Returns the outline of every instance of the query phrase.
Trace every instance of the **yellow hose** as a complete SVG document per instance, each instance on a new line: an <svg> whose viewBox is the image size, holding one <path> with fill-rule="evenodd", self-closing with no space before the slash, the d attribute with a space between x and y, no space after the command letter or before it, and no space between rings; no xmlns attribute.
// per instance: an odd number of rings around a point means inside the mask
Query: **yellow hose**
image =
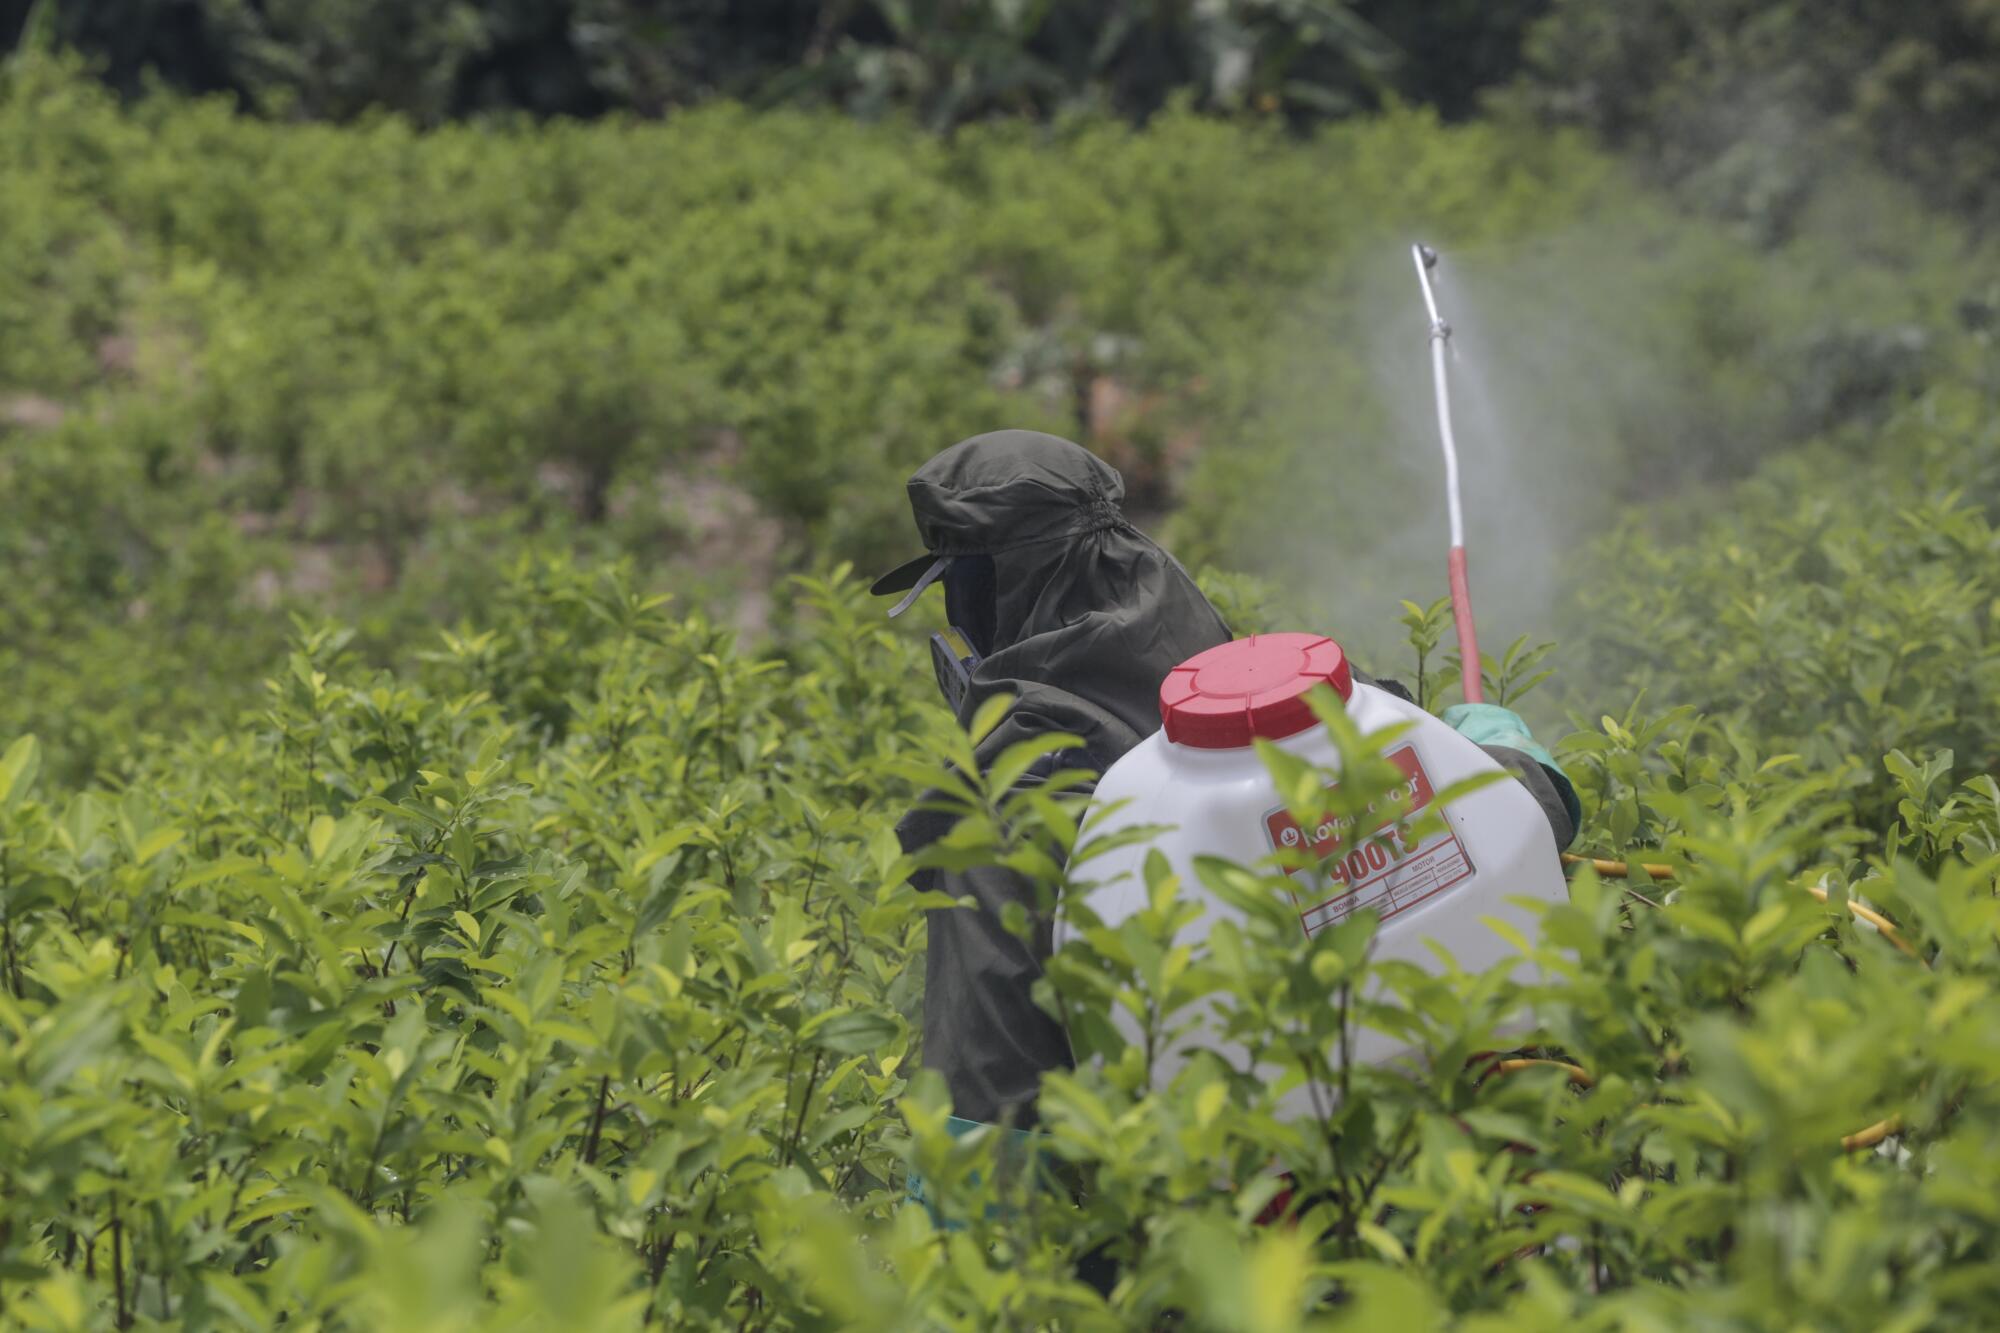
<svg viewBox="0 0 2000 1333"><path fill-rule="evenodd" d="M1538 1058L1513 1058L1499 1061L1488 1068L1485 1075L1504 1075L1536 1067L1553 1067L1567 1071L1571 1084L1582 1087L1594 1087L1594 1079L1584 1068L1568 1062Z"/></svg>
<svg viewBox="0 0 2000 1333"><path fill-rule="evenodd" d="M1629 873L1629 862L1585 857L1570 853L1562 853L1561 860L1565 865L1576 866L1588 864L1601 875L1625 878ZM1671 866L1653 863L1642 863L1642 868L1652 879L1661 880L1672 878L1676 872Z"/></svg>
<svg viewBox="0 0 2000 1333"><path fill-rule="evenodd" d="M1901 937L1895 925L1877 911L1850 897L1846 903L1847 910L1855 917L1870 924L1900 952L1913 959L1921 959L1917 950ZM1807 890L1823 903L1830 901L1828 892L1822 885L1807 885Z"/></svg>
<svg viewBox="0 0 2000 1333"><path fill-rule="evenodd" d="M1844 1136L1841 1141L1842 1150L1846 1151L1873 1148L1890 1136L1901 1131L1904 1122L1899 1114L1891 1116L1852 1134Z"/></svg>

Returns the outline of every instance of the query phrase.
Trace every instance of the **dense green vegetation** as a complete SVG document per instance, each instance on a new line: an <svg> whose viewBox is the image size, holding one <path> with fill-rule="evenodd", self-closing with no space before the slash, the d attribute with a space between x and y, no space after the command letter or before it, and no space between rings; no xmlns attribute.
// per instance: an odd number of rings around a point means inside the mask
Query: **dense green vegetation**
<svg viewBox="0 0 2000 1333"><path fill-rule="evenodd" d="M391 108L426 122L517 107L545 114L593 115L618 108L652 114L721 96L772 103L834 104L864 114L905 107L940 129L997 114L1053 115L1085 110L1144 117L1178 96L1209 110L1278 113L1303 122L1343 114L1397 95L1463 115L1479 90L1513 72L1528 21L1545 5L1539 0L1429 6L1422 18L1385 0L1146 0L1030 0L660 0L459 0L415 9L381 0L251 3L234 0L42 0L20 24L32 39L89 52L112 85L134 92L150 77L192 92L229 91L263 113L345 119L369 108ZM0 12L0 50L15 36Z"/></svg>
<svg viewBox="0 0 2000 1333"><path fill-rule="evenodd" d="M1858 0L1833 9L1799 0L1673 0L1636 6L1565 0L1035 0L466 0L415 7L384 0L22 0L13 21L0 9L0 53L13 41L76 48L128 95L155 81L193 92L226 92L262 115L341 120L388 108L427 124L520 108L539 114L659 113L723 97L767 105L831 105L868 117L904 111L938 130L999 115L1057 118L1082 112L1143 119L1178 101L1211 113L1273 118L1297 129L1395 104L1433 108L1455 121L1497 104L1591 129L1697 203L1774 236L1793 233L1811 200L1853 193L1825 186L1866 162L1887 170L1959 214L1992 220L2000 160L1989 128L2000 115L2000 16L1988 0Z"/></svg>
<svg viewBox="0 0 2000 1333"><path fill-rule="evenodd" d="M1843 191L1838 183L1860 163L1878 162L1922 189L1933 204L1991 221L2000 201L2000 150L1987 130L2000 116L2000 12L1984 0L1921 0L1917 3L1814 4L1695 0L1612 7L1576 0L1556 0L1523 45L1527 77L1512 92L1561 122L1587 125L1611 143L1634 150L1658 177L1672 182L1704 207L1731 214L1772 235L1795 228L1805 206Z"/></svg>
<svg viewBox="0 0 2000 1333"><path fill-rule="evenodd" d="M1672 863L1679 888L1580 878L1540 944L1548 985L1389 972L1395 1006L1358 1003L1360 932L1300 939L1287 911L1256 913L1241 947L1192 960L1160 947L1176 907L1071 945L1054 976L1091 1065L1049 1089L1048 1187L993 1160L993 1142L947 1138L937 1089L911 1077L920 916L888 827L911 791L969 752L925 697L912 654L849 583L797 583L785 595L797 646L778 658L745 656L707 619L560 561L516 570L478 633L451 637L402 675L362 670L334 634L308 634L239 724L133 754L129 780L65 791L18 739L0 762L0 1084L5 1192L0 1302L26 1328L146 1321L365 1327L670 1326L1121 1327L1182 1311L1200 1328L1420 1325L1454 1311L1471 1327L1717 1322L1748 1328L1981 1322L1994 1305L1996 899L2000 793L1979 770L1992 754L1995 541L1987 506L1994 417L1974 393L1940 389L1893 423L1893 458L1781 461L1673 545L1621 532L1592 648L1705 703L1712 718L1624 708L1561 746L1589 808L1588 846ZM1119 1047L1105 1006L1157 996L1159 1025L1207 986L1224 987L1253 1041L1325 1056L1344 1021L1418 1033L1433 1072L1357 1071L1326 1125L1275 1123L1270 1088L1199 1063L1150 1096L1142 1049ZM1004 801L975 784L953 855L1037 865L1075 829L1048 796ZM1258 1226L1273 1157L1339 1188L1289 1226ZM1485 1076L1471 1053L1527 1045L1588 1071L1584 1089L1550 1065ZM901 1192L912 1164L956 1230L942 1233ZM1075 1277L1085 1252L1118 1265L1108 1299ZM1840 910L1852 894L1899 923L1889 941ZM1219 866L1213 883L1251 904L1281 900ZM1895 1117L1881 1148L1842 1153L1839 1139ZM1650 607L1630 629L1611 607Z"/></svg>
<svg viewBox="0 0 2000 1333"><path fill-rule="evenodd" d="M939 142L911 127L712 107L657 126L621 123L415 133L394 119L343 129L244 120L222 104L150 103L131 114L59 63L19 58L0 82L0 400L0 545L12 576L0 594L0 727L37 730L64 773L112 759L113 738L231 714L280 647L290 610L351 618L368 659L386 663L491 598L497 551L550 547L635 555L650 586L719 590L760 621L763 592L789 568L904 555L901 478L942 443L1003 421L1070 433L1121 466L1143 516L1183 503L1166 534L1187 560L1283 576L1339 559L1348 577L1288 583L1305 614L1386 626L1436 526L1432 479L1395 461L1429 447L1402 244L1412 226L1465 258L1483 305L1454 310L1494 381L1563 408L1513 423L1533 454L1490 479L1488 551L1511 529L1581 534L1600 496L1651 496L1840 424L1872 421L1917 376L1962 354L1948 334L1960 255L1938 244L1898 253L1892 222L1766 254L1676 216L1577 140L1484 124L1444 130L1419 113L1340 125L1310 141L1184 116L1044 132L1006 123ZM1315 507L1336 487L1357 521L1334 532ZM1546 600L1528 600L1508 623L1546 632ZM1496 566L1496 588L1528 586Z"/></svg>
<svg viewBox="0 0 2000 1333"><path fill-rule="evenodd" d="M1728 719L1768 751L1796 753L1800 765L1857 803L1867 825L1886 825L1899 799L1880 758L1891 750L1952 755L1960 774L1978 775L2000 770L2000 721L1993 710L1995 617L2000 614L2000 566L1993 522L2000 490L2000 381L1985 386L1934 390L1871 437L1801 451L1776 462L1717 507L1711 499L1693 500L1633 521L1602 539L1596 549L1621 567L1615 579L1578 581L1569 667L1582 680L1619 682L1621 696L1642 689L1650 705L1691 704L1718 722ZM1648 539L1648 527L1671 533L1669 543Z"/></svg>
<svg viewBox="0 0 2000 1333"><path fill-rule="evenodd" d="M1639 171L1526 120L1444 126L1420 109L1297 132L1189 114L960 127L711 105L652 122L459 123L425 133L367 108L423 95L425 120L466 108L365 58L300 65L286 33L372 33L383 6L200 6L246 27L267 119L165 97L123 106L70 65L30 54L0 67L0 1047L0 1323L21 1327L690 1328L1916 1327L1991 1323L2000 1261L2000 907L2000 393L1982 248L1867 175L1695 222L1643 182L1689 180L1660 127L1584 120L1652 151ZM914 793L944 782L968 815L940 858L1008 860L1087 912L1088 835L1059 791L994 791L933 699L913 632L886 624L841 563L907 554L900 477L942 443L1000 422L1065 430L1124 468L1138 507L1205 576L1239 628L1327 623L1387 675L1419 670L1392 635L1396 603L1442 582L1406 242L1415 229L1447 250L1469 418L1496 422L1472 476L1492 626L1561 629L1556 680L1531 696L1585 800L1584 851L1672 866L1673 883L1581 873L1536 947L1544 983L1382 969L1393 1003L1364 1001L1366 924L1304 940L1251 870L1205 868L1253 919L1199 958L1166 947L1177 904L1067 947L1049 987L1089 1061L1048 1088L1041 1159L946 1134L940 1089L917 1074L924 912L891 829ZM1200 1061L1164 1088L1106 1018L1124 1004L1158 1033L1207 990L1225 995L1249 1042L1316 1074L1356 1022L1414 1036L1426 1070L1353 1070L1319 1122L1278 1122L1273 1089ZM1529 49L1582 82L1676 31L1554 4ZM1766 50L1748 37L1627 93L1666 106ZM1834 90L1850 140L1894 111L1874 65ZM1273 1161L1327 1186L1269 1226ZM1348 736L1344 800L1367 800L1373 773ZM287 123L281 93L352 125ZM1496 1049L1563 1063L1491 1068ZM433 6L441 32L481 7ZM951 88L958 46L924 76ZM936 1214L906 1201L920 1170Z"/></svg>

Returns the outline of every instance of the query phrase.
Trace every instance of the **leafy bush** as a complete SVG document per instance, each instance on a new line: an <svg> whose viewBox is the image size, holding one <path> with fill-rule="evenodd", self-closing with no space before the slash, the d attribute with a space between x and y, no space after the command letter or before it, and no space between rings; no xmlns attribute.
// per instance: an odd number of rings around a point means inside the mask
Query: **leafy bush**
<svg viewBox="0 0 2000 1333"><path fill-rule="evenodd" d="M786 656L748 658L701 615L677 615L621 572L525 564L490 608L402 676L359 670L340 630L302 633L262 712L176 745L147 745L120 784L69 790L37 778L33 741L0 746L0 1209L0 1302L26 1328L138 1323L625 1327L1024 1326L1257 1328L1726 1322L1743 1328L1981 1322L1993 1309L1994 907L2000 795L1985 778L1953 794L1944 757L1891 758L1899 809L1859 822L1840 799L1847 775L1777 753L1744 720L1624 711L1563 744L1597 850L1655 844L1679 883L1619 883L1584 869L1544 924L1535 983L1369 963L1367 918L1306 941L1260 871L1205 863L1202 880L1249 915L1195 955L1169 941L1187 907L1155 864L1155 909L1109 931L1089 917L1087 849L1058 886L1083 929L1052 966L1049 991L1086 1061L1049 1082L1033 1157L946 1132L940 1085L913 1075L923 911L889 827L912 793L957 768L964 821L942 856L1053 868L1077 831L1056 791L1007 796L968 772L969 743L926 698L917 657L843 576L794 585ZM1253 1047L1342 1091L1315 1119L1277 1119L1274 1087L1199 1057L1164 1088L1108 1019L1123 1005L1158 1039L1212 992ZM1356 1023L1401 1033L1426 1052L1419 1070L1327 1068ZM1363 744L1332 716L1352 802L1378 790ZM1934 538L1915 524L1883 531L1878 558L1924 563ZM1304 807L1326 775L1278 765L1279 788ZM922 1171L933 1215L904 1196L909 1171ZM1282 1200L1274 1162L1308 1186Z"/></svg>
<svg viewBox="0 0 2000 1333"><path fill-rule="evenodd" d="M91 305L7 345L0 386L65 399L92 388L172 414L164 481L201 473L207 504L278 514L310 497L306 529L397 542L470 500L552 509L550 472L578 472L576 507L595 520L616 502L645 503L660 471L719 457L774 512L860 554L897 508L900 474L945 441L1003 418L1059 426L1140 453L1209 416L1208 404L1252 399L1271 306L1283 293L1351 257L1357 231L1406 214L1443 179L1463 184L1427 209L1499 237L1584 209L1602 174L1582 148L1488 129L1452 134L1415 115L1345 131L1317 146L1177 115L1143 132L1085 123L1054 141L1031 127L1004 124L944 146L904 126L862 127L834 118L713 108L658 127L614 123L416 133L392 119L343 130L246 122L221 103L152 103L130 116L48 61L22 61L6 74L7 187L41 229L10 249L4 289L30 310L47 288ZM1085 405L1101 382L1165 406L1115 422ZM91 266L71 278L50 266L74 250Z"/></svg>
<svg viewBox="0 0 2000 1333"><path fill-rule="evenodd" d="M0 878L4 893L4 1305L27 1326L49 1326L109 1295L108 1317L264 1326L277 1317L428 1324L477 1294L478 1250L505 1231L514 1315L574 1328L650 1305L633 1284L642 1271L674 1292L654 1312L694 1322L755 1285L756 1232L808 1164L820 1186L880 1180L917 976L905 967L921 905L895 875L896 845L883 820L859 817L857 796L897 790L888 768L917 744L908 657L844 587L802 585L800 609L818 625L812 644L788 662L744 660L699 616L678 619L622 582L553 565L523 571L489 629L448 636L415 681L358 678L342 667L345 632L304 635L254 724L155 754L128 787L36 799L34 742L7 748ZM400 1260L377 1220L428 1214L437 1269Z"/></svg>
<svg viewBox="0 0 2000 1333"><path fill-rule="evenodd" d="M1174 113L1139 131L1107 122L985 125L944 143L909 126L714 106L666 122L455 127L428 134L379 116L345 128L248 121L219 102L150 101L125 110L63 63L23 54L0 75L0 255L0 531L9 577L0 605L0 663L21 686L0 700L0 724L38 730L65 773L107 760L117 733L225 717L282 640L286 611L336 611L363 624L356 650L386 664L416 625L449 623L491 594L492 550L564 545L640 555L656 586L756 588L828 556L871 563L905 554L901 478L944 442L1001 423L1058 429L1121 466L1144 517L1179 508L1168 536L1189 560L1275 575L1338 558L1350 577L1287 581L1293 604L1341 624L1391 622L1435 484L1406 460L1430 438L1410 347L1388 331L1413 327L1401 235L1417 220L1464 265L1468 346L1513 349L1487 380L1574 404L1561 423L1516 413L1517 435L1547 446L1494 484L1532 527L1569 536L1606 485L1650 496L1695 474L1735 473L1787 439L1873 417L1944 357L1941 337L1906 346L1883 331L1930 327L1956 280L1932 245L1888 263L1833 247L1763 257L1661 209L1575 140L1492 124L1446 129L1416 112L1341 124L1311 140ZM1337 474L1359 525L1326 525L1333 487L1288 484ZM1499 570L1510 589L1547 582Z"/></svg>
<svg viewBox="0 0 2000 1333"><path fill-rule="evenodd" d="M1643 690L1652 706L1690 705L1713 717L1732 719L1765 750L1795 755L1803 768L1829 777L1872 827L1888 821L1902 797L1881 762L1892 751L1949 755L1962 773L1989 773L2000 760L2000 738L1993 701L2000 674L1992 620L2000 588L1994 531L1996 421L1989 400L1967 388L1939 387L1892 421L1878 439L1800 451L1725 496L1664 507L1608 533L1581 564L1593 572L1576 583L1567 677L1580 692ZM1667 544L1649 537L1648 528L1673 535Z"/></svg>

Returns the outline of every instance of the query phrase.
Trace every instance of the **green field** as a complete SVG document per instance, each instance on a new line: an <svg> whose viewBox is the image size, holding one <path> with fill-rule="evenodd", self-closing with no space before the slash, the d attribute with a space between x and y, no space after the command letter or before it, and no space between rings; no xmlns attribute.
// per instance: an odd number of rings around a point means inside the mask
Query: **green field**
<svg viewBox="0 0 2000 1333"><path fill-rule="evenodd" d="M2000 373L1985 296L2000 269L1976 226L1862 172L1769 233L1690 202L1580 132L1396 106L1305 132L1174 108L1138 127L1097 116L976 122L945 138L912 121L711 103L661 119L291 122L168 95L123 104L68 62L33 55L0 67L0 1326L28 1328L1736 1328L1984 1326L2000 1301ZM957 437L1004 423L1069 433L1124 470L1138 518L1191 564L1237 629L1327 628L1373 672L1405 678L1444 571L1409 237L1444 249L1461 302L1490 647L1556 642L1522 707L1577 781L1589 855L1672 867L1671 884L1584 869L1532 948L1547 980L1384 972L1395 1005L1364 1004L1366 924L1312 938L1256 911L1229 956L1176 953L1171 905L1067 946L1051 981L1094 1061L1047 1084L1041 1165L1013 1170L991 1138L950 1139L941 1084L917 1072L925 909L892 830L916 793L971 765L968 739L936 703L917 630L887 622L852 571L909 554L906 473ZM1142 1007L1153 1036L1217 990L1255 1041L1325 1055L1356 1022L1414 1032L1432 1073L1357 1070L1321 1122L1278 1121L1275 1090L1200 1060L1163 1087L1107 1015ZM951 855L1060 876L1077 811L969 776ZM1259 1226L1273 1159L1327 1188L1292 1225ZM1542 1062L1482 1078L1468 1056L1505 1048ZM1253 876L1217 871L1216 891L1257 899ZM936 1217L905 1195L920 1170Z"/></svg>

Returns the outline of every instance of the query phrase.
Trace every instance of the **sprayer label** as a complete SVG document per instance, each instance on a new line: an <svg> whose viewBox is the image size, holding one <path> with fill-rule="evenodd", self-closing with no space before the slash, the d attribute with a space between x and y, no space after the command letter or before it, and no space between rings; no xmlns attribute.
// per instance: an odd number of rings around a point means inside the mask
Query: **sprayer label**
<svg viewBox="0 0 2000 1333"><path fill-rule="evenodd" d="M1357 846L1348 846L1350 820L1332 819L1307 831L1281 806L1265 814L1266 830L1274 849L1301 849L1318 856L1330 896L1309 905L1305 896L1293 890L1307 936L1369 907L1385 922L1471 878L1475 868L1450 823L1417 842L1410 837L1406 819ZM1406 782L1384 798L1396 802L1406 795L1412 816L1426 808L1436 792L1413 745L1403 745L1384 756L1402 771ZM1288 872L1301 888L1320 887L1314 873L1296 868Z"/></svg>

